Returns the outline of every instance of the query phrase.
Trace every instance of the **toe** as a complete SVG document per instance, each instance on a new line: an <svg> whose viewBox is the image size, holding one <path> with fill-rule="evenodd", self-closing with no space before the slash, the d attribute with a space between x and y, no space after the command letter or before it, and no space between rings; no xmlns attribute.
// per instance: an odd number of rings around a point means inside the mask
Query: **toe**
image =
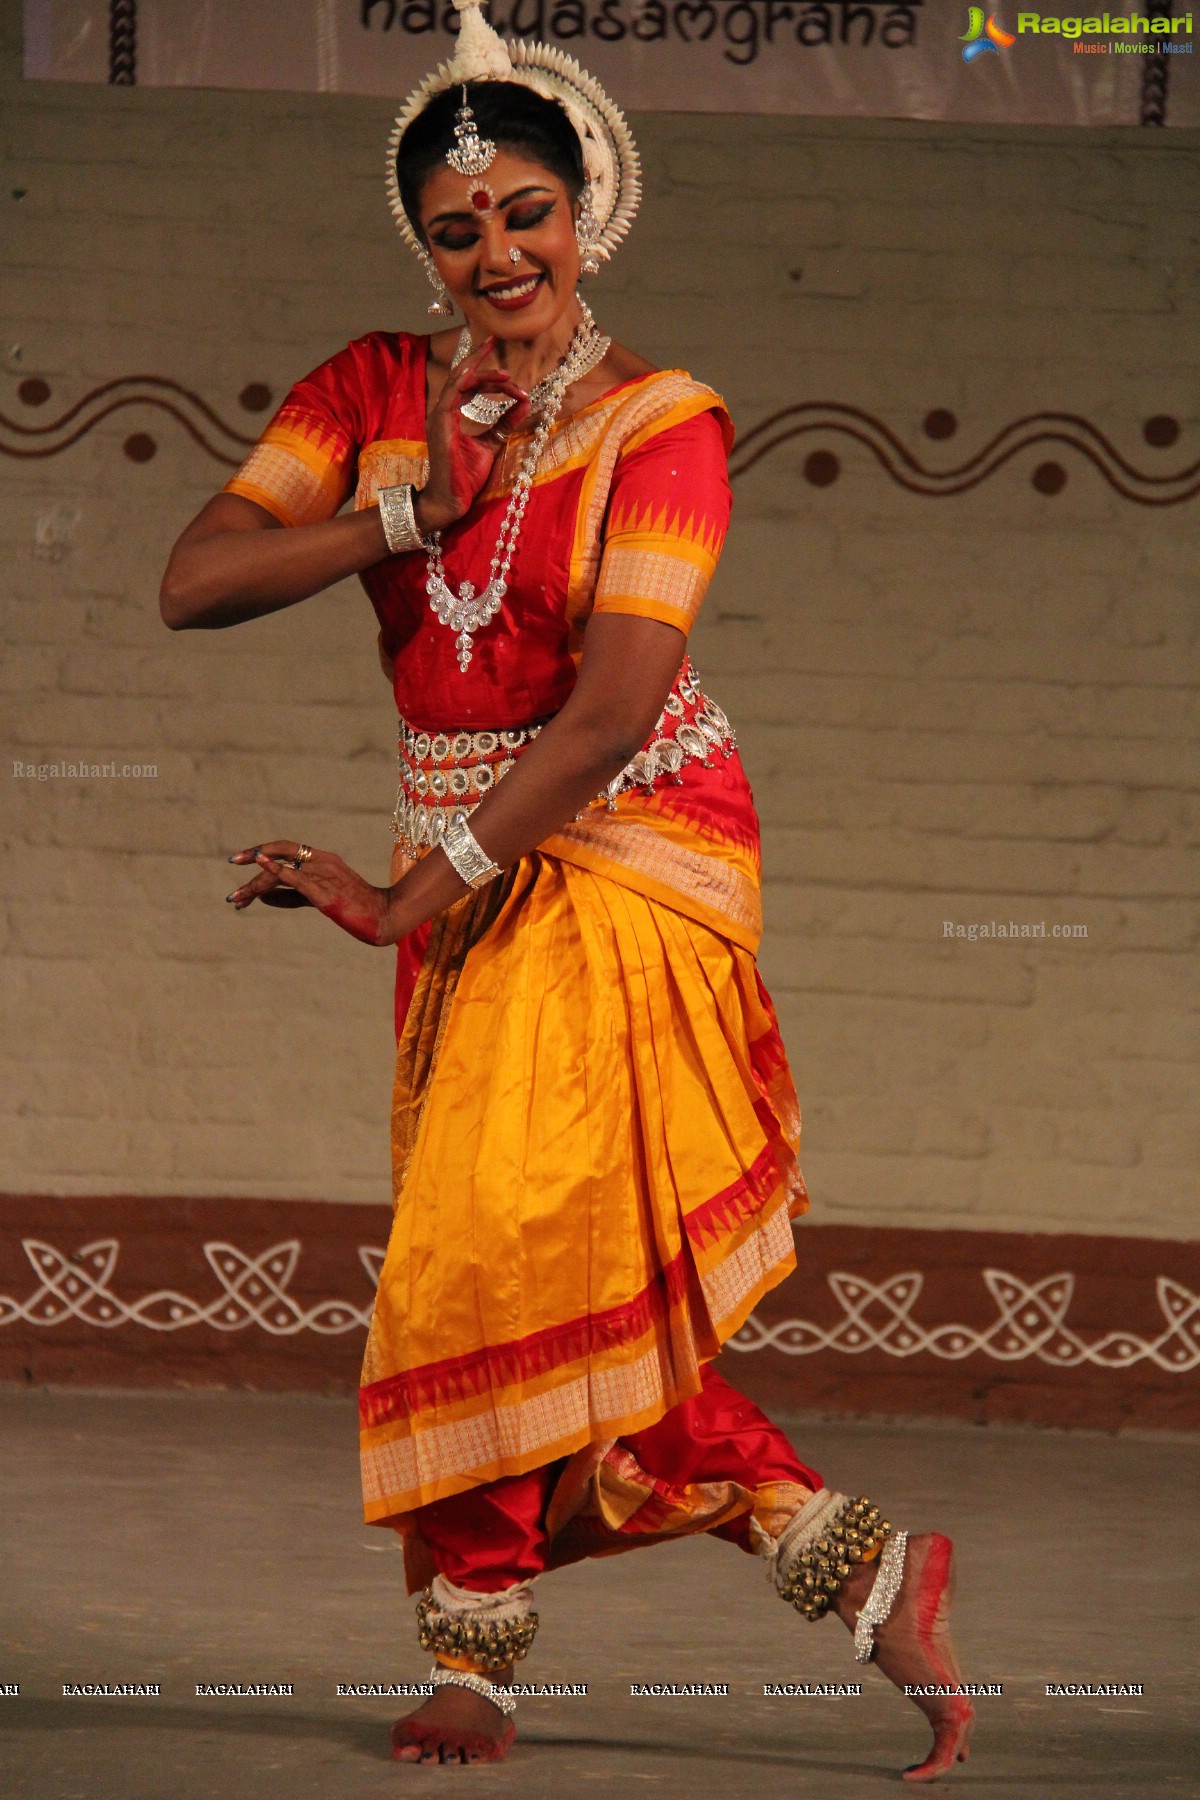
<svg viewBox="0 0 1200 1800"><path fill-rule="evenodd" d="M921 1764L911 1766L902 1771L902 1778L909 1782L931 1782L951 1769L955 1761L966 1761L969 1755L969 1726L948 1724L940 1729L935 1729L934 1743L929 1755Z"/></svg>
<svg viewBox="0 0 1200 1800"><path fill-rule="evenodd" d="M913 1783L931 1782L946 1772L951 1765L949 1760L935 1753L919 1765L913 1765L902 1771L902 1777L905 1781Z"/></svg>

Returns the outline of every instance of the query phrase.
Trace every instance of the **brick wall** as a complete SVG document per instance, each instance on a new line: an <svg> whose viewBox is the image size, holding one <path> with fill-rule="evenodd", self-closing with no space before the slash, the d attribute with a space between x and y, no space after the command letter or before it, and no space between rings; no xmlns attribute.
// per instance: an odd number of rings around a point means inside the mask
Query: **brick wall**
<svg viewBox="0 0 1200 1800"><path fill-rule="evenodd" d="M889 477L869 444L826 429L783 446L738 480L734 533L693 645L702 671L738 724L764 822L768 931L762 959L796 1062L815 1215L828 1222L1180 1236L1195 1234L1195 508L1125 500L1080 452L1046 441L959 495L918 496ZM4 462L4 708L11 758L154 764L156 777L31 783L2 774L8 853L4 916L8 1027L0 1076L4 1189L38 1193L387 1198L391 964L306 916L228 915L225 851L270 832L294 832L384 876L393 781L390 708L365 599L353 584L234 633L167 635L156 615L157 578L175 534L222 478L219 468L169 419L118 413L62 455ZM859 408L932 468L958 464L1019 416L1057 410L1089 419L1144 476L1196 460L1195 135L664 116L639 120L649 194L632 241L592 295L601 322L654 359L684 363L725 392L743 432L784 404L815 400ZM248 382L285 386L352 335L384 325L423 326L425 293L386 219L380 173L389 108L366 100L22 85L15 3L7 0L4 46L2 413L36 424L114 376L174 376L245 431L255 424L236 399ZM964 942L943 937L943 920L1086 925L1086 941ZM1183 427L1174 449L1147 446L1142 422L1166 413ZM804 459L826 446L842 464L832 486L807 482ZM121 453L133 430L152 434L158 454L139 466ZM1048 455L1069 479L1049 497L1029 477ZM960 421L949 443L921 432L934 407ZM52 389L40 413L15 398L30 375ZM56 560L34 552L41 532L70 536Z"/></svg>

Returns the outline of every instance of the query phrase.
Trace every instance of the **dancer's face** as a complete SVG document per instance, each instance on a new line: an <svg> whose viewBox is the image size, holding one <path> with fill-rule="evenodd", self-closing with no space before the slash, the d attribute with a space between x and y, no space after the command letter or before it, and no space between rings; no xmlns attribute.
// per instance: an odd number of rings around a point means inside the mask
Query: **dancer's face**
<svg viewBox="0 0 1200 1800"><path fill-rule="evenodd" d="M443 163L432 170L421 193L420 220L434 261L451 297L462 311L477 342L485 336L530 341L551 330L572 303L580 272L580 255L574 231L578 209L561 177L518 152L501 147L483 177L462 176Z"/></svg>

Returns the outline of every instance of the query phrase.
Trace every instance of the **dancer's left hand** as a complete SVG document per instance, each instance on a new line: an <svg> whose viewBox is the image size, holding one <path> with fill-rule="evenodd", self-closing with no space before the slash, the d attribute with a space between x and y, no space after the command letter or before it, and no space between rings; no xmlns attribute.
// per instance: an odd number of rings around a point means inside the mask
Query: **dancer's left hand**
<svg viewBox="0 0 1200 1800"><path fill-rule="evenodd" d="M227 860L237 864L257 864L257 873L226 897L236 910L245 910L256 898L273 907L312 906L358 940L377 947L393 942L388 917L389 890L370 884L333 852L315 849L305 861L298 858L299 844L291 840L277 840L236 852Z"/></svg>

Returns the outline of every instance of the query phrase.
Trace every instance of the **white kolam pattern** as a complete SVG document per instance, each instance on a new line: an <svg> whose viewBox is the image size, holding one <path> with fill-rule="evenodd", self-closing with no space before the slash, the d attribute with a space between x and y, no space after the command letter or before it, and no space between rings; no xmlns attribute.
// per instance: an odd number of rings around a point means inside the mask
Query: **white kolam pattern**
<svg viewBox="0 0 1200 1800"><path fill-rule="evenodd" d="M203 1303L170 1289L158 1290L131 1302L119 1297L110 1286L120 1252L118 1239L96 1240L69 1256L41 1240L23 1239L23 1246L40 1284L24 1302L0 1294L0 1327L19 1321L52 1328L72 1318L105 1329L132 1323L156 1332L169 1332L205 1324L225 1332L256 1326L272 1336L290 1336L307 1330L328 1336L368 1327L372 1305L329 1299L305 1309L287 1292L303 1247L298 1239L281 1242L254 1257L223 1241L204 1243L203 1253L222 1290L216 1298ZM358 1254L374 1292L384 1257L383 1248L359 1247Z"/></svg>
<svg viewBox="0 0 1200 1800"><path fill-rule="evenodd" d="M1165 1328L1154 1338L1116 1329L1089 1343L1065 1323L1076 1287L1074 1274L1061 1272L1031 1283L1001 1269L981 1271L999 1316L983 1328L952 1323L930 1327L914 1319L912 1310L922 1291L925 1276L912 1270L875 1284L862 1276L833 1270L826 1277L843 1315L829 1328L796 1318L771 1325L752 1315L728 1346L746 1354L770 1348L794 1357L827 1351L854 1356L873 1349L901 1359L924 1353L953 1362L977 1353L1005 1363L1034 1358L1062 1369L1086 1364L1115 1370L1146 1361L1171 1374L1186 1374L1200 1365L1200 1296L1170 1277L1158 1275L1155 1289ZM204 1256L221 1289L217 1297L202 1302L167 1288L129 1302L111 1288L121 1246L116 1238L97 1239L69 1255L40 1239L21 1240L39 1285L23 1300L0 1294L0 1327L20 1322L50 1328L74 1319L105 1330L130 1323L162 1333L204 1324L229 1333L255 1326L272 1336L291 1336L304 1331L333 1336L368 1327L372 1303L327 1299L305 1308L288 1292L302 1249L300 1239L286 1240L253 1256L222 1240L203 1244ZM374 1293L385 1254L382 1247L358 1246L358 1257Z"/></svg>
<svg viewBox="0 0 1200 1800"><path fill-rule="evenodd" d="M924 1285L924 1274L912 1270L878 1283L845 1272L828 1272L827 1280L842 1309L842 1317L827 1329L795 1318L771 1326L752 1316L728 1347L745 1352L772 1348L794 1357L828 1350L853 1355L875 1349L901 1359L924 1353L953 1362L977 1353L1008 1363L1032 1357L1061 1368L1090 1364L1102 1368L1125 1368L1145 1360L1174 1375L1188 1372L1200 1364L1200 1296L1166 1275L1156 1278L1156 1294L1166 1328L1154 1339L1117 1329L1090 1343L1065 1324L1074 1293L1075 1275L1064 1271L1030 1283L1004 1270L988 1268L980 1271L999 1316L981 1329L957 1323L927 1328L911 1314Z"/></svg>

